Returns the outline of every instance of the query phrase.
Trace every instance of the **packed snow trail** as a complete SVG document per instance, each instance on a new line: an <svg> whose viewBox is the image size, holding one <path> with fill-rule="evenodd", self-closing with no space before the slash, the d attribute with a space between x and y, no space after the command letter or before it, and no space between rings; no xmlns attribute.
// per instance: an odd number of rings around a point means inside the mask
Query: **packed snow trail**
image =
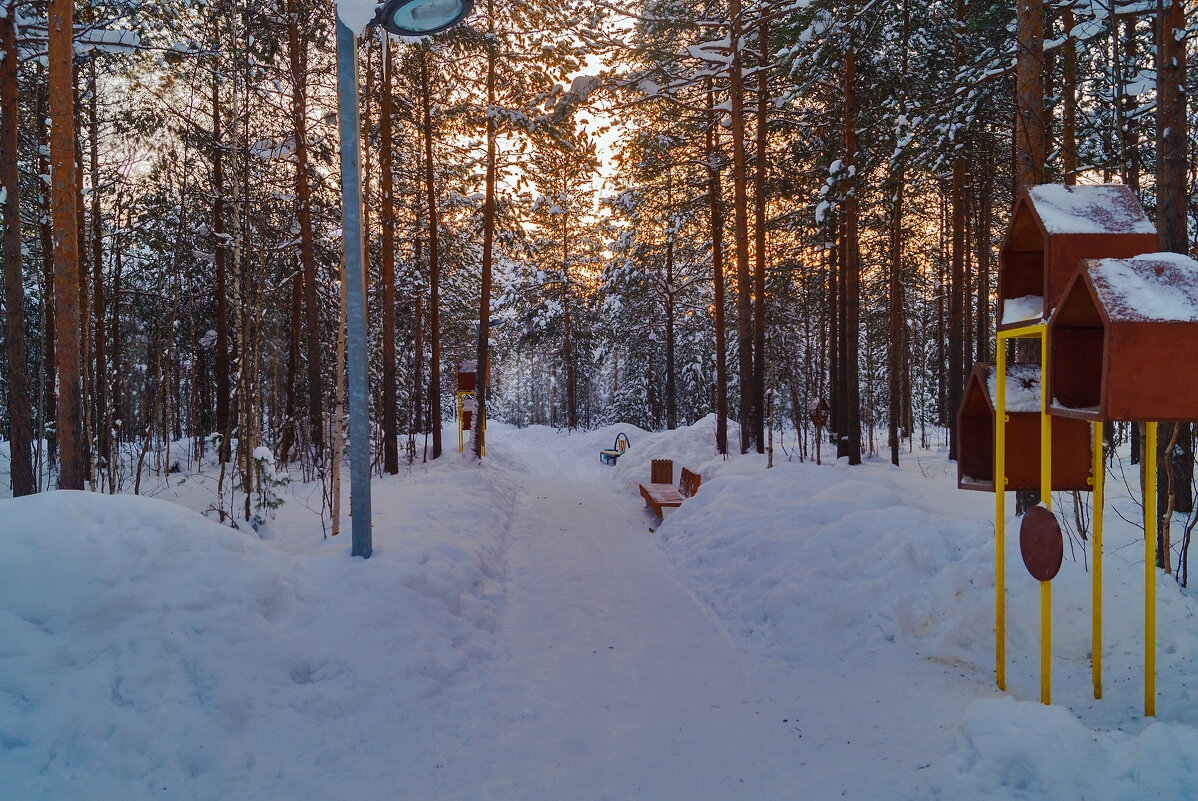
<svg viewBox="0 0 1198 801"><path fill-rule="evenodd" d="M481 665L445 695L446 716L428 731L407 769L414 786L406 797L468 799L768 799L832 797L894 798L893 766L943 751L949 744L954 714L937 721L926 709L904 710L912 717L888 721L874 697L877 692L907 693L892 674L896 657L941 683L944 673L897 649L872 665L853 667L815 652L811 665L789 665L738 646L706 607L689 592L648 529L653 520L635 496L617 489L599 462L525 450L521 497L510 529L506 560L507 605L500 627L503 657ZM892 770L867 770L877 760ZM904 703L886 705L892 713Z"/></svg>
<svg viewBox="0 0 1198 801"><path fill-rule="evenodd" d="M793 752L775 699L760 691L757 660L738 650L679 583L647 530L648 517L628 495L616 495L608 482L528 453L530 469L509 535L506 565L508 596L501 632L507 654L497 664L478 666L477 676L449 693L458 746L443 756L430 797L539 799L602 798L779 798L787 772L772 761Z"/></svg>

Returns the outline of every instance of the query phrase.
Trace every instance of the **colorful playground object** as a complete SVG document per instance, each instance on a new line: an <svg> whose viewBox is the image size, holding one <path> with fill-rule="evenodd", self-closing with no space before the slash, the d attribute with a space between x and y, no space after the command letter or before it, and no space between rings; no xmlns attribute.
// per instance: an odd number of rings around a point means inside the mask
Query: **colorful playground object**
<svg viewBox="0 0 1198 801"><path fill-rule="evenodd" d="M1093 491L1092 674L1094 698L1102 698L1102 613L1103 423L1118 420L1144 422L1146 453L1156 454L1157 422L1198 420L1198 367L1182 357L1198 348L1198 260L1172 253L1150 253L1157 248L1157 234L1130 189L1113 185L1068 187L1045 185L1023 190L1018 199L1000 253L996 366L977 364L972 372L958 413L958 481L960 488L996 491L996 684L1005 692L1005 492L1039 487L1042 504L1024 516L1020 539L1024 563L1041 587L1041 701L1051 704L1051 580L1060 568L1061 533L1051 509L1051 489ZM1144 495L1145 577L1144 715L1155 716L1156 582L1156 469L1147 469ZM1020 338L1040 341L1041 365L1007 363L1007 344Z"/></svg>
<svg viewBox="0 0 1198 801"><path fill-rule="evenodd" d="M615 465L619 457L625 453L630 444L628 437L623 432L619 432L616 437L612 449L605 449L600 451L600 459L602 463Z"/></svg>

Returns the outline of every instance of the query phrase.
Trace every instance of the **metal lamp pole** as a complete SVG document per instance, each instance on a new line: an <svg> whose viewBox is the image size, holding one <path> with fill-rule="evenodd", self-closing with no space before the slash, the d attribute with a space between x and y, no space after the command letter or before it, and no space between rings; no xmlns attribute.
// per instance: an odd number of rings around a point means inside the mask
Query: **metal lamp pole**
<svg viewBox="0 0 1198 801"><path fill-rule="evenodd" d="M350 421L349 434L351 489L352 555L368 558L372 551L370 473L369 407L367 344L366 284L363 246L360 137L358 103L357 36L344 22L338 9L336 25L339 117L343 211L344 272L343 279L346 283L349 410ZM473 0L389 0L377 13L372 25L381 25L390 32L401 36L418 37L437 33L460 23L472 10Z"/></svg>

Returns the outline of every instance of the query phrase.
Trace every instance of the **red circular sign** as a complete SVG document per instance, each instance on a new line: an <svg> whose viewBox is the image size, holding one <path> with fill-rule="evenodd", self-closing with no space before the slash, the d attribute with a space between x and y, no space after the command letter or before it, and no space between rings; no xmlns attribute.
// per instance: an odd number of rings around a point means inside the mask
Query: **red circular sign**
<svg viewBox="0 0 1198 801"><path fill-rule="evenodd" d="M1049 581L1055 577L1059 571L1063 560L1063 539L1060 527L1055 515L1043 506L1035 506L1025 514L1020 529L1020 544L1021 554L1025 565L1031 576L1039 581Z"/></svg>

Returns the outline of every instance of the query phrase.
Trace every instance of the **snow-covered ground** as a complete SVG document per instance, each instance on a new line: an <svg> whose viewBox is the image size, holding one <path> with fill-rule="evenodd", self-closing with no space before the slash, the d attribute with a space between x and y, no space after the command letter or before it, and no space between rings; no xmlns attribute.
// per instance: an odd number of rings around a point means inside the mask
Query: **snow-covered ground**
<svg viewBox="0 0 1198 801"><path fill-rule="evenodd" d="M711 418L679 431L650 434L626 425L573 434L492 424L484 464L455 454L374 481L374 555L367 562L349 557L348 534L323 538L317 489L297 482L281 489L285 503L262 537L200 517L214 497L210 467L154 486L157 499L58 492L0 503L0 799L513 799L1122 799L1194 797L1198 762L1197 633L1194 598L1163 574L1158 581L1158 719L1142 718L1143 544L1115 510L1134 520L1139 511L1117 478L1108 481L1103 701L1090 694L1090 559L1077 541L1054 585L1054 707L1039 705L1039 593L1012 544L1008 549L1008 694L993 688L993 495L956 491L953 467L938 453L906 454L901 470L876 460L859 467L789 463L779 450L772 471L757 454L724 459L714 452ZM636 492L651 457L702 472L699 493L658 525ZM597 459L621 429L633 442L614 469Z"/></svg>

